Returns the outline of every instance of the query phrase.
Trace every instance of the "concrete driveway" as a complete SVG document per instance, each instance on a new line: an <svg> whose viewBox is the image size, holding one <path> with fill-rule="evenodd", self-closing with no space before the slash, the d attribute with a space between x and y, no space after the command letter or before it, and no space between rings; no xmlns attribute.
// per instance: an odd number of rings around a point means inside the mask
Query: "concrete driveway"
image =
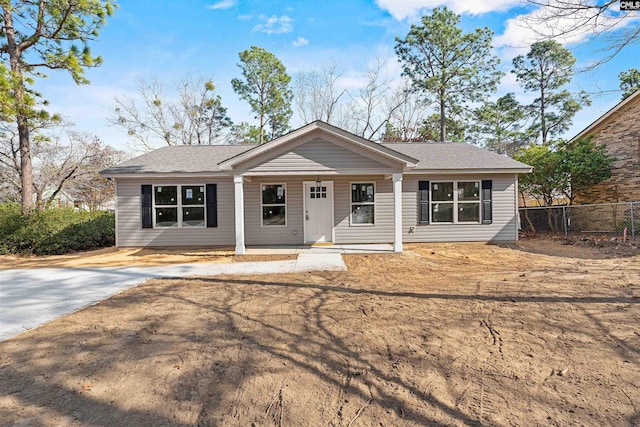
<svg viewBox="0 0 640 427"><path fill-rule="evenodd" d="M122 291L154 278L171 278L193 276L290 273L323 270L347 270L341 254L327 253L318 254L310 253L299 254L297 259L283 261L187 264L157 267L84 268L41 268L0 270L0 342L62 316L96 303Z"/></svg>

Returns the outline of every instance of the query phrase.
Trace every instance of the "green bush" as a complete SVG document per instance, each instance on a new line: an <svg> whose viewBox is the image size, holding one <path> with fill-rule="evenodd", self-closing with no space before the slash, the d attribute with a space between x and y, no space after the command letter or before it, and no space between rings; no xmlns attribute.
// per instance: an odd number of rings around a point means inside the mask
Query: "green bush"
<svg viewBox="0 0 640 427"><path fill-rule="evenodd" d="M114 214L106 212L95 212L77 211L71 208L53 208L35 212L28 216L21 216L19 207L11 205L0 205L0 253L45 255L58 254L94 249L115 245L115 221Z"/></svg>
<svg viewBox="0 0 640 427"><path fill-rule="evenodd" d="M0 204L0 252L2 246L6 239L20 229L26 225L27 218L21 215L20 205L15 203L6 203L4 204Z"/></svg>

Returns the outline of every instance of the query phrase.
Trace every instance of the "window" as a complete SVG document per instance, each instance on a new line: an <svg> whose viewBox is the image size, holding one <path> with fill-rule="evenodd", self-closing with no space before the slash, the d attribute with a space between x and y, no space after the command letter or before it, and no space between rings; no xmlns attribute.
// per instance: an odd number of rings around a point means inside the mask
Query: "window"
<svg viewBox="0 0 640 427"><path fill-rule="evenodd" d="M205 227L205 185L163 185L161 186L154 186L153 197L154 218L155 226L159 228L172 227Z"/></svg>
<svg viewBox="0 0 640 427"><path fill-rule="evenodd" d="M286 184L262 184L261 189L262 221L262 226L286 226Z"/></svg>
<svg viewBox="0 0 640 427"><path fill-rule="evenodd" d="M177 186L154 186L155 224L158 227L178 227L178 211Z"/></svg>
<svg viewBox="0 0 640 427"><path fill-rule="evenodd" d="M351 183L351 214L350 219L351 225L374 225L375 205L375 187L374 183Z"/></svg>
<svg viewBox="0 0 640 427"><path fill-rule="evenodd" d="M457 194L458 204L458 219L457 217L458 222L480 222L480 184L477 180L472 182L458 182Z"/></svg>
<svg viewBox="0 0 640 427"><path fill-rule="evenodd" d="M434 223L480 223L480 181L455 181L451 182L431 182L431 200L430 205L431 221Z"/></svg>
<svg viewBox="0 0 640 427"><path fill-rule="evenodd" d="M327 187L325 186L317 187L314 186L310 187L310 198L313 199L318 198L318 199L322 198L326 199L327 197Z"/></svg>
<svg viewBox="0 0 640 427"><path fill-rule="evenodd" d="M191 186L181 186L182 214L182 225L192 227L205 227L205 191L204 186L193 185Z"/></svg>

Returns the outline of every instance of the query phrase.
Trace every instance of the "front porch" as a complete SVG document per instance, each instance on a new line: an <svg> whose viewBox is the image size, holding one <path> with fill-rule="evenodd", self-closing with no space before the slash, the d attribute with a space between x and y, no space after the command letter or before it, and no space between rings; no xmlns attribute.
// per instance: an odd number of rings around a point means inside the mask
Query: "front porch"
<svg viewBox="0 0 640 427"><path fill-rule="evenodd" d="M299 253L311 250L316 252L321 251L316 244L333 245L323 251L330 253L363 253L389 250L402 253L402 173L392 174L291 176L284 174L268 176L234 176L235 250L240 255L247 253L247 247L263 247L276 248L281 253ZM380 242L392 244L373 249Z"/></svg>
<svg viewBox="0 0 640 427"><path fill-rule="evenodd" d="M390 254L395 253L394 248L392 244L337 244L335 245L280 245L250 246L245 248L245 255L288 255L311 254Z"/></svg>

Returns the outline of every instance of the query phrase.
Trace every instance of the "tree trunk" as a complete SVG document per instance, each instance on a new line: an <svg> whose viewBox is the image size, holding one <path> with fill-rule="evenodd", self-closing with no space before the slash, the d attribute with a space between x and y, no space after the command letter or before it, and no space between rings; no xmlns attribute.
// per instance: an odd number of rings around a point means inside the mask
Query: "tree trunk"
<svg viewBox="0 0 640 427"><path fill-rule="evenodd" d="M45 203L43 199L42 192L38 191L36 191L36 209L39 211L43 210L45 206Z"/></svg>
<svg viewBox="0 0 640 427"><path fill-rule="evenodd" d="M540 69L541 81L540 90L541 94L540 99L540 112L542 144L545 145L547 141L547 134L545 114L545 82L546 78L544 72L543 66L541 61Z"/></svg>
<svg viewBox="0 0 640 427"><path fill-rule="evenodd" d="M440 142L445 142L446 138L446 129L445 110L445 106L444 91L441 90L439 96L440 94Z"/></svg>
<svg viewBox="0 0 640 427"><path fill-rule="evenodd" d="M523 202L523 206L525 209L523 209L525 218L530 228L531 232L536 233L536 229L529 215L529 209L525 208L527 207L525 194L522 192L520 192Z"/></svg>
<svg viewBox="0 0 640 427"><path fill-rule="evenodd" d="M534 224L530 218L529 215L529 211L528 209L524 209L524 215L527 222L530 228L531 232L532 232L535 234L537 231Z"/></svg>
<svg viewBox="0 0 640 427"><path fill-rule="evenodd" d="M30 145L29 136L29 129L26 123L26 118L23 113L18 113L18 128L20 148L21 166L21 204L22 206L21 211L24 216L30 213L33 207L33 177Z"/></svg>
<svg viewBox="0 0 640 427"><path fill-rule="evenodd" d="M15 32L13 24L11 6L2 7L5 28L4 28L7 41L7 48L9 55L11 70L11 81L14 98L16 119L19 137L20 164L21 170L21 210L23 215L29 214L33 207L33 180L32 165L27 108L25 102L25 89L21 63L20 59L21 53L16 43Z"/></svg>

